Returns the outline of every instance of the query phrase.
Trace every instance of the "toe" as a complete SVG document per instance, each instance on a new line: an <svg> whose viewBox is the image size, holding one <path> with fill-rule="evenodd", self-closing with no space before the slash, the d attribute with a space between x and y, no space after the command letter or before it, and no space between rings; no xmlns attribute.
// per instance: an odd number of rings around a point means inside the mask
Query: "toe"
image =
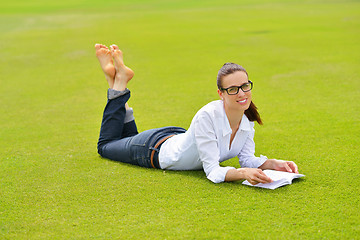
<svg viewBox="0 0 360 240"><path fill-rule="evenodd" d="M112 46L109 48L111 49L111 53L114 58L117 57L122 57L122 51L118 48L116 48Z"/></svg>
<svg viewBox="0 0 360 240"><path fill-rule="evenodd" d="M101 48L105 48L108 49L108 47L102 44L100 44Z"/></svg>
<svg viewBox="0 0 360 240"><path fill-rule="evenodd" d="M119 50L119 47L117 45L113 44L110 46L115 50Z"/></svg>
<svg viewBox="0 0 360 240"><path fill-rule="evenodd" d="M104 49L102 48L108 49L108 47L102 44L97 44L99 43L95 44L96 51L97 50Z"/></svg>

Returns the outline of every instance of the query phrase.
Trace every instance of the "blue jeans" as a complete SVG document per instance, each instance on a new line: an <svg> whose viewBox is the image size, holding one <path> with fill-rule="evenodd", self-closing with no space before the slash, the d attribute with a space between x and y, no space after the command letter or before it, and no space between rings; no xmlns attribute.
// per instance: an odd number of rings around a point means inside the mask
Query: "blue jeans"
<svg viewBox="0 0 360 240"><path fill-rule="evenodd" d="M179 127L166 127L148 130L140 133L138 133L135 121L133 120L124 124L126 112L125 104L130 97L130 93L125 94L114 99L108 100L107 104L104 110L103 117L98 144L98 153L104 158L149 168L153 168L150 161L151 152L155 150L153 161L156 168L160 168L158 160L158 154L160 147L156 150L154 147L158 141L165 137L170 135L183 133L187 130Z"/></svg>

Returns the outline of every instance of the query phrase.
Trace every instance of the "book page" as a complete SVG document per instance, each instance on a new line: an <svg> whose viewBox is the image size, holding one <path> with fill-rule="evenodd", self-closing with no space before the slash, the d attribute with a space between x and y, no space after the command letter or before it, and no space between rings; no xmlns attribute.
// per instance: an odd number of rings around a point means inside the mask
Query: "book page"
<svg viewBox="0 0 360 240"><path fill-rule="evenodd" d="M243 184L251 186L266 188L271 189L275 189L282 186L289 184L291 184L293 179L296 178L304 177L306 175L279 171L271 170L264 170L263 172L269 177L273 180L273 182L264 184L260 183L255 185L250 184L246 179L243 183Z"/></svg>

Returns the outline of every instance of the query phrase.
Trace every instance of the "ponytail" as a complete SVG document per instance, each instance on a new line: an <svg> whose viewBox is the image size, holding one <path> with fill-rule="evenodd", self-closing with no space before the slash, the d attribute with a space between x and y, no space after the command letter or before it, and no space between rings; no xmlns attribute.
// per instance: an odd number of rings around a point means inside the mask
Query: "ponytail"
<svg viewBox="0 0 360 240"><path fill-rule="evenodd" d="M251 102L249 107L246 111L245 109L245 114L250 121L256 121L259 123L257 124L263 125L263 123L260 116L259 111L258 113L257 108L253 102Z"/></svg>

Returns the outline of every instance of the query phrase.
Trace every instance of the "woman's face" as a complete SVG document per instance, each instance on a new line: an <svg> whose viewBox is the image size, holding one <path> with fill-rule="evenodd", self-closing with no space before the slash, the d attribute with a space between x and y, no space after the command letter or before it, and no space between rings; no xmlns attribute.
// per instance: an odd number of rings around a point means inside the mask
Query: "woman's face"
<svg viewBox="0 0 360 240"><path fill-rule="evenodd" d="M224 102L225 109L230 110L241 111L243 112L249 108L251 101L251 91L245 92L243 92L240 88L238 92L238 93L234 95L230 95L225 91L218 90L218 93L220 97ZM233 73L228 75L227 75L222 78L222 88L226 89L227 88L236 86L240 86L249 82L248 77L246 73L242 71L237 71Z"/></svg>

